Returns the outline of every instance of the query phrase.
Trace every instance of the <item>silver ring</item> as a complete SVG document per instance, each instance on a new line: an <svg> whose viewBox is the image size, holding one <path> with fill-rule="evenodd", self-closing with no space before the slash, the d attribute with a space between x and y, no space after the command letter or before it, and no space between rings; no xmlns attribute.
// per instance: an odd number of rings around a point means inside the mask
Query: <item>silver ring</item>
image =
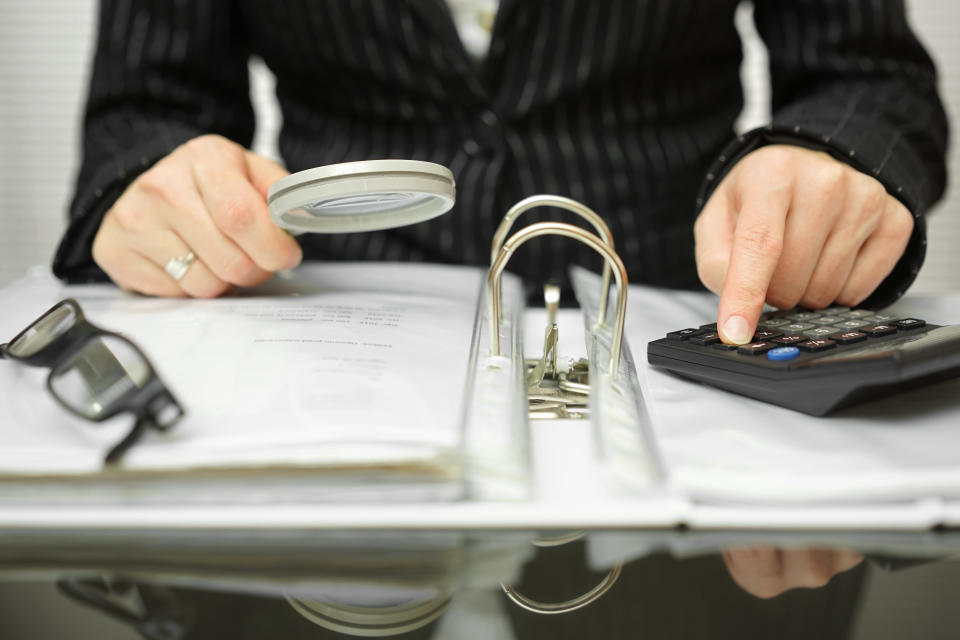
<svg viewBox="0 0 960 640"><path fill-rule="evenodd" d="M179 257L175 257L169 260L163 268L174 280L179 282L185 275L194 261L196 260L196 255L191 251L185 256Z"/></svg>

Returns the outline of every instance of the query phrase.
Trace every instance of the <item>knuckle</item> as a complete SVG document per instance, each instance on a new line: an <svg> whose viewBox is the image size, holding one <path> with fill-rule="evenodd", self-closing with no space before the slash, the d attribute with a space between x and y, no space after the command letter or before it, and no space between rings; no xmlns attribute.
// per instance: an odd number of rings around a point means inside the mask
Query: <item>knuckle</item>
<svg viewBox="0 0 960 640"><path fill-rule="evenodd" d="M771 256L779 256L783 248L783 240L780 234L776 233L766 225L755 225L739 231L739 237L738 248L747 253L750 257L759 258Z"/></svg>
<svg viewBox="0 0 960 640"><path fill-rule="evenodd" d="M233 235L244 232L250 228L255 222L255 212L248 202L240 198L231 198L225 202L215 210L215 218L219 227L229 235Z"/></svg>
<svg viewBox="0 0 960 640"><path fill-rule="evenodd" d="M867 183L864 189L862 204L863 209L869 212L881 212L885 207L888 196L883 186L877 181L866 176Z"/></svg>
<svg viewBox="0 0 960 640"><path fill-rule="evenodd" d="M898 211L898 213L892 214L890 226L891 228L891 235L898 239L906 238L912 233L915 223L913 216L906 208L901 206Z"/></svg>
<svg viewBox="0 0 960 640"><path fill-rule="evenodd" d="M204 134L191 139L184 143L183 148L192 153L204 154L229 142L226 138L217 134Z"/></svg>
<svg viewBox="0 0 960 640"><path fill-rule="evenodd" d="M143 208L131 206L127 206L119 205L110 213L113 219L122 230L135 232L143 230L147 228L148 224L147 220L149 216L149 212Z"/></svg>
<svg viewBox="0 0 960 640"><path fill-rule="evenodd" d="M154 167L140 175L131 186L131 189L135 189L149 198L155 198L165 202L170 202L170 192L171 186L174 182L170 172L170 163L158 163Z"/></svg>
<svg viewBox="0 0 960 640"><path fill-rule="evenodd" d="M757 160L762 162L764 167L771 172L779 174L785 174L794 170L796 161L796 150L787 146L775 145L762 149L762 155L757 155Z"/></svg>
<svg viewBox="0 0 960 640"><path fill-rule="evenodd" d="M199 160L203 158L228 158L235 162L242 159L244 148L230 139L218 134L206 134L191 139L182 145L182 149L194 159Z"/></svg>
<svg viewBox="0 0 960 640"><path fill-rule="evenodd" d="M828 162L824 163L818 171L815 179L819 189L826 194L833 197L840 195L846 188L850 170L845 166L832 159Z"/></svg>

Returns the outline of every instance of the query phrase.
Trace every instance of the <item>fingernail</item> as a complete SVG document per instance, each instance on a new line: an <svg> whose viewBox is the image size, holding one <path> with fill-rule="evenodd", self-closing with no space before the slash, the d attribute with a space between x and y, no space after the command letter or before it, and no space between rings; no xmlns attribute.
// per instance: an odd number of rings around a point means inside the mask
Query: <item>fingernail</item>
<svg viewBox="0 0 960 640"><path fill-rule="evenodd" d="M751 335L748 323L742 316L734 315L729 317L723 325L723 332L727 339L736 344L744 344L750 341Z"/></svg>

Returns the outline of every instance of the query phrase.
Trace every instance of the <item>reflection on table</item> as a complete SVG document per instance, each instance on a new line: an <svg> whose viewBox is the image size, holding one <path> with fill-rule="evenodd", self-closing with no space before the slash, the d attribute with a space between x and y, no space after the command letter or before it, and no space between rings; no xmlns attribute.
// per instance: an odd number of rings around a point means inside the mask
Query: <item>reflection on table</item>
<svg viewBox="0 0 960 640"><path fill-rule="evenodd" d="M80 538L53 551L47 541L14 538L0 555L0 576L7 584L0 592L0 613L18 632L33 633L28 623L5 614L15 587L33 581L56 582L60 606L69 600L130 630L126 637L165 639L282 637L287 638L382 637L423 638L853 638L867 578L872 573L907 576L916 568L944 562L957 551L951 538L911 545L790 536L708 537L666 532L436 533L344 532L261 539L254 544L237 536L168 536L139 547Z"/></svg>

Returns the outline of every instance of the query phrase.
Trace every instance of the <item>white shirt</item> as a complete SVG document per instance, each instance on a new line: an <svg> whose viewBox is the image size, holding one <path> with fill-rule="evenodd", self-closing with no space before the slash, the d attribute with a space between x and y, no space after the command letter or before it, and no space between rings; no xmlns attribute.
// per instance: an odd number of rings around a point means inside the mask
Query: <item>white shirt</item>
<svg viewBox="0 0 960 640"><path fill-rule="evenodd" d="M459 35L469 55L479 62L485 58L489 50L491 34L498 6L500 0L446 0L450 10Z"/></svg>

